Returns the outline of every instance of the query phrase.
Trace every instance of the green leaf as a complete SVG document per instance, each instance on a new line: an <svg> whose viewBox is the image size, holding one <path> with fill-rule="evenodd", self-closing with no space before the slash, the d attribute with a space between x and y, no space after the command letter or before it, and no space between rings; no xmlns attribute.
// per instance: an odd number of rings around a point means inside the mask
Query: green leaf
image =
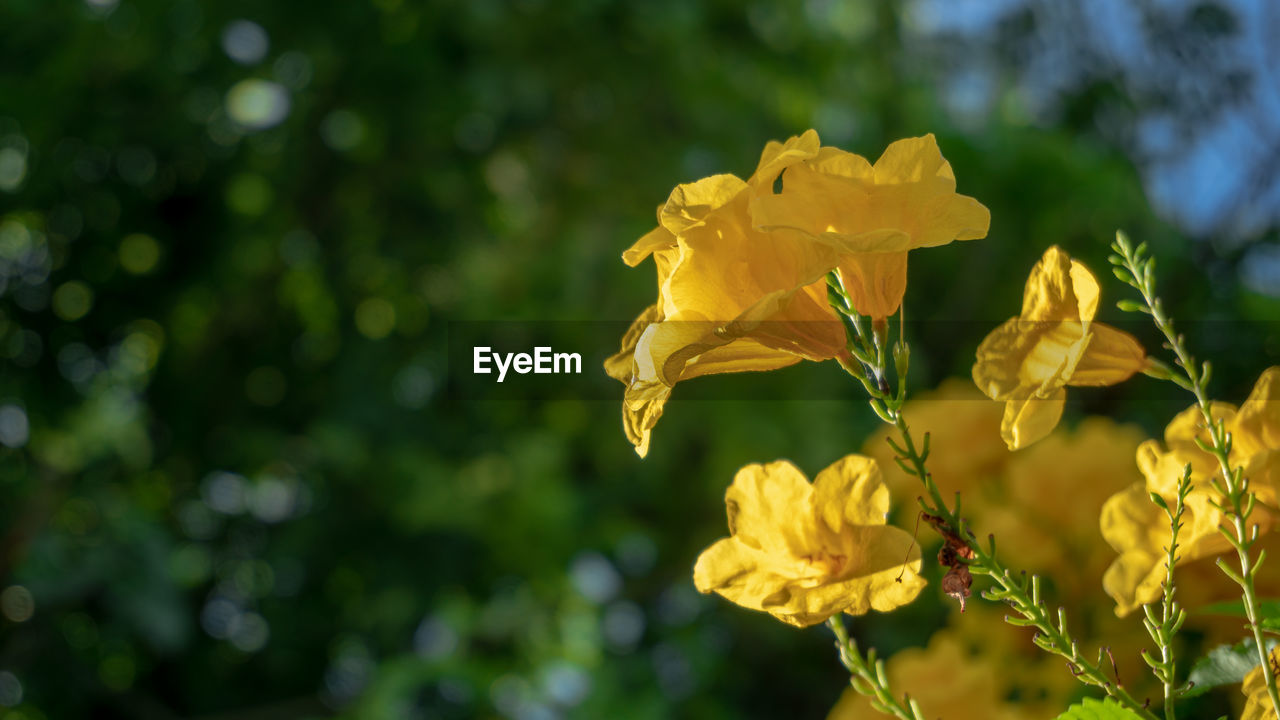
<svg viewBox="0 0 1280 720"><path fill-rule="evenodd" d="M1222 645L1210 650L1207 656L1195 662L1188 678L1194 685L1183 697L1194 697L1205 693L1216 687L1227 685L1239 685L1250 671L1259 666L1260 660L1256 646L1251 638L1234 646Z"/></svg>
<svg viewBox="0 0 1280 720"><path fill-rule="evenodd" d="M1093 698L1086 698L1080 703L1072 706L1058 716L1055 720L1134 720L1140 718L1140 716L1109 699L1101 700Z"/></svg>
<svg viewBox="0 0 1280 720"><path fill-rule="evenodd" d="M1259 624L1265 630L1273 630L1280 631L1280 600L1258 600L1259 614ZM1247 618L1242 600L1235 600L1216 603L1205 606L1198 611L1199 614L1216 615L1223 615L1242 618Z"/></svg>

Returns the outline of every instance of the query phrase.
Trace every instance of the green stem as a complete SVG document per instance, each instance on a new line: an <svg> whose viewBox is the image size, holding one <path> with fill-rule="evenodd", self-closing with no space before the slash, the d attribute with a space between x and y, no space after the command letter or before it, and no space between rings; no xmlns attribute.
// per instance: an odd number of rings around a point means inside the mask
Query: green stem
<svg viewBox="0 0 1280 720"><path fill-rule="evenodd" d="M991 577L999 587L988 592L988 598L1008 603L1022 618L1018 620L1006 618L1011 624L1034 627L1038 632L1035 642L1037 646L1064 659L1073 675L1082 683L1098 687L1116 701L1147 720L1156 720L1155 716L1121 686L1107 677L1100 659L1094 663L1083 656L1067 629L1064 610L1059 607L1056 625L1050 610L1040 597L1039 576L1016 576L998 560L994 552L994 541L990 550L985 549L978 543L969 541L974 537L966 525L947 504L926 468L925 458L917 449L900 407L888 409L902 442L900 449L905 460L910 462L917 477L921 478L930 498L920 500L927 512L942 518L949 532L967 542L974 556L967 562L971 571Z"/></svg>
<svg viewBox="0 0 1280 720"><path fill-rule="evenodd" d="M924 720L921 710L915 701L906 696L900 701L895 698L889 688L883 660L876 660L873 649L866 658L862 656L856 644L848 634L841 617L837 615L827 620L827 625L836 637L836 644L842 665L851 673L850 684L858 692L871 698L872 706L881 712L892 715L900 720Z"/></svg>
<svg viewBox="0 0 1280 720"><path fill-rule="evenodd" d="M1169 544L1166 548L1166 576L1162 587L1161 610L1159 623L1150 605L1144 606L1144 625L1161 653L1160 661L1152 660L1146 650L1142 652L1143 659L1151 666L1153 673L1162 685L1164 700L1163 708L1166 720L1176 720L1175 700L1181 694L1175 685L1176 675L1176 661L1173 646L1173 638L1185 619L1185 613L1177 604L1175 599L1176 589L1174 571L1177 561L1178 537L1185 508L1185 499L1192 489L1191 474L1193 468L1188 464L1178 482L1174 509L1170 509L1167 502L1157 494L1151 493L1152 501L1165 512L1169 519L1171 535Z"/></svg>
<svg viewBox="0 0 1280 720"><path fill-rule="evenodd" d="M1222 531L1236 551L1240 569L1240 574L1226 572L1240 587L1245 610L1258 652L1265 682L1275 715L1280 720L1280 697L1259 620L1259 609L1255 586L1255 576L1258 564L1250 556L1255 537L1246 525L1256 500L1240 470L1232 467L1229 459L1231 440L1222 421L1216 420L1207 394L1208 366L1202 375L1186 347L1184 338L1175 332L1172 320L1164 313L1161 301L1156 296L1151 258L1144 258L1145 244L1133 249L1121 234L1112 248L1123 256L1123 266L1132 278L1125 278L1120 270L1117 275L1140 292L1154 323L1164 336L1185 376L1186 382L1174 375L1170 379L1194 395L1212 442L1201 445L1217 459L1221 475L1221 482L1214 481L1215 488L1224 496L1227 503L1222 509L1231 515L1231 527Z"/></svg>
<svg viewBox="0 0 1280 720"><path fill-rule="evenodd" d="M1097 662L1091 662L1082 655L1067 630L1064 609L1058 608L1056 625L1048 607L1041 599L1039 576L1016 576L995 557L994 537L989 551L977 544L959 513L959 495L954 507L948 504L925 466L929 451L927 433L921 447L917 447L902 411L906 398L905 387L893 393L886 382L889 376L884 349L884 319L878 324L873 320L873 340L865 332L847 333L849 358L841 358L840 365L867 389L872 408L884 422L896 428L901 443L890 442L904 471L920 479L927 494L919 500L924 511L937 519L938 528L948 539L966 546L970 557L963 561L970 571L991 577L998 587L986 591L986 598L1008 603L1022 618L1005 617L1011 625L1036 627L1035 645L1065 659L1072 674L1084 684L1101 688L1107 695L1145 720L1158 720L1143 703L1139 703L1117 682L1112 682L1102 669L1101 652ZM841 315L850 319L849 325L860 327L860 319L851 304L838 273L828 275L829 297L832 307ZM901 344L905 359L906 345L904 340Z"/></svg>

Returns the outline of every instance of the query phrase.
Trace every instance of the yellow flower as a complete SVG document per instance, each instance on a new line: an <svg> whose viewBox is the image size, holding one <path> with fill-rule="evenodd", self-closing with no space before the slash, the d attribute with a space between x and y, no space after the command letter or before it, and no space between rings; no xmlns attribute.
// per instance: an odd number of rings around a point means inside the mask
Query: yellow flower
<svg viewBox="0 0 1280 720"><path fill-rule="evenodd" d="M1259 664L1245 676L1241 689L1246 698L1246 703L1239 720L1272 720L1277 717L1266 686L1262 665ZM1280 663L1280 648L1271 650L1268 660L1274 669Z"/></svg>
<svg viewBox="0 0 1280 720"><path fill-rule="evenodd" d="M905 693L918 702L925 718L942 717L953 720L1029 720L1035 714L1006 700L1010 689L1007 682L1009 668L992 662L992 658L971 653L952 632L942 631L934 634L927 649L913 648L895 653L886 663L890 687L898 695ZM850 688L846 690L826 720L872 720L884 716L874 710L867 698Z"/></svg>
<svg viewBox="0 0 1280 720"><path fill-rule="evenodd" d="M842 611L856 616L869 610L888 611L913 601L926 583L920 576L920 551L907 532L885 524L889 498L877 464L870 458L850 454L821 472L812 485L795 466L785 461L750 465L740 469L725 496L730 537L719 540L699 556L694 571L694 583L701 593L715 592L743 607L767 612L786 623L803 627L819 623Z"/></svg>
<svg viewBox="0 0 1280 720"><path fill-rule="evenodd" d="M652 254L658 270L659 301L640 315L624 338L620 352L606 362L607 373L627 385L623 406L624 428L642 458L647 452L651 432L676 382L701 375L777 369L804 360L828 360L845 346L844 328L828 305L824 275L839 262L833 249L795 237L781 237L752 228L749 205L753 197L771 190L771 185L785 166L818 153L819 139L813 130L783 143L769 142L752 177L746 182L732 175L718 175L677 187L658 212L659 227L644 236L622 255L625 262L634 267Z"/></svg>
<svg viewBox="0 0 1280 720"><path fill-rule="evenodd" d="M1200 449L1195 439L1208 440L1199 406L1192 406L1175 417L1166 428L1164 446L1150 439L1138 448L1137 463L1145 479L1110 497L1103 509L1100 526L1107 541L1119 554L1104 577L1104 589L1117 601L1116 613L1123 615L1158 598L1164 575L1163 565L1170 532L1165 514L1150 502L1149 493L1156 493L1172 504L1185 465L1191 464L1193 489L1187 499L1182 528L1179 533L1179 566L1203 560L1206 565L1231 547L1218 530L1227 517L1215 504L1224 502L1209 483L1221 472L1215 456ZM1242 467L1259 502L1249 520L1265 535L1277 520L1277 497L1280 492L1280 367L1271 367L1262 374L1245 403L1239 409L1228 403L1215 402L1210 406L1215 419L1221 419L1232 438L1231 466ZM1231 592L1234 585L1198 582L1184 594L1180 583L1179 598L1186 606L1222 598L1218 595Z"/></svg>
<svg viewBox="0 0 1280 720"><path fill-rule="evenodd" d="M1010 456L1005 446L998 438L1001 411L966 380L951 378L942 382L935 390L915 395L903 408L904 416L917 439L927 432L930 436L929 471L944 497L951 497L957 492L967 492L983 481L998 476ZM919 480L903 472L894 460L894 453L885 438L896 437L896 429L881 426L868 438L863 447L864 452L880 463L894 498L904 503L914 515L916 507L914 499L920 495L922 487Z"/></svg>
<svg viewBox="0 0 1280 720"><path fill-rule="evenodd" d="M1049 248L1030 274L1025 287L1021 315L1007 321L986 337L979 347L972 375L976 385L991 398L1006 402L1001 433L1010 450L1020 449L1046 436L1059 423L1065 401L1065 386L1097 386L1118 384L1143 368L1146 352L1130 334L1094 321L1100 290L1090 270L1055 246Z"/></svg>
<svg viewBox="0 0 1280 720"><path fill-rule="evenodd" d="M751 205L753 224L760 229L787 231L779 234L800 236L838 252L840 275L858 313L885 319L899 308L905 290L908 250L985 237L990 223L990 212L973 198L956 194L956 181L950 165L943 157L932 134L892 142L874 165L859 155L826 146L786 168L781 193L761 195Z"/></svg>

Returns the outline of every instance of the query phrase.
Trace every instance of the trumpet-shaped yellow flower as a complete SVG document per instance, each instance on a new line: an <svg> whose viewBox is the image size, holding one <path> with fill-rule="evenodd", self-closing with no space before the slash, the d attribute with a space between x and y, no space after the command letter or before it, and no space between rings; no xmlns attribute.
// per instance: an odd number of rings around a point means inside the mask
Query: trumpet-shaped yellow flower
<svg viewBox="0 0 1280 720"><path fill-rule="evenodd" d="M775 369L804 360L828 360L845 347L844 328L828 305L824 274L837 269L857 311L882 319L897 310L905 287L907 250L985 236L990 213L973 199L955 194L955 178L931 135L893 143L874 166L855 154L820 146L816 131L810 130L783 143L768 143L752 176L744 181L732 175L718 175L676 187L658 213L659 225L624 253L623 260L633 266L653 255L659 274L659 301L637 320L619 352L605 364L609 374L626 384L624 427L641 457L646 454L651 432L676 382L705 374ZM774 193L773 184L782 176L782 192Z"/></svg>
<svg viewBox="0 0 1280 720"><path fill-rule="evenodd" d="M716 542L699 556L694 571L695 586L703 593L715 592L743 607L767 612L786 623L802 627L820 623L841 612L857 615L871 610L888 611L913 601L926 583L920 576L920 552L909 533L885 524L890 499L877 464L870 458L851 454L822 471L812 485L795 466L785 461L750 465L740 469L725 496L730 536Z"/></svg>
<svg viewBox="0 0 1280 720"><path fill-rule="evenodd" d="M889 658L886 669L892 691L900 695L905 693L918 703L925 717L953 720L1021 720L1037 717L1034 711L1007 701L1009 667L993 662L993 658L972 653L954 633L943 631L934 634L927 649L913 648L901 651ZM869 699L850 688L846 690L826 720L869 720L884 717L873 709Z"/></svg>
<svg viewBox="0 0 1280 720"><path fill-rule="evenodd" d="M1099 285L1090 271L1056 246L1049 248L1030 274L1025 287L1021 313L990 333L979 346L973 372L974 383L991 398L1006 402L1000 433L1011 451L1022 448L1046 436L1057 424L1064 409L1066 386L1097 386L1118 384L1143 368L1146 352L1132 335L1093 320L1099 297Z"/></svg>
<svg viewBox="0 0 1280 720"><path fill-rule="evenodd" d="M892 142L874 165L859 155L826 146L786 168L781 193L757 196L751 206L753 224L758 228L783 231L810 239L814 245L831 248L838 254L841 278L857 312L877 319L890 316L899 308L905 290L908 250L985 237L990 223L990 211L973 198L957 194L955 177L950 165L943 157L932 134Z"/></svg>
<svg viewBox="0 0 1280 720"><path fill-rule="evenodd" d="M1146 479L1111 497L1103 508L1100 527L1108 543L1119 553L1104 577L1104 589L1117 601L1117 613L1122 615L1159 597L1164 574L1163 564L1170 533L1166 516L1149 500L1149 493L1156 493L1173 503L1177 485L1187 463L1192 467L1193 490L1186 499L1183 526L1179 533L1179 565L1210 561L1231 548L1218 529L1227 518L1217 506L1225 501L1212 487L1211 480L1221 472L1215 456L1200 449L1196 440L1209 440L1199 406L1192 406L1175 417L1166 428L1164 446L1152 439L1138 447L1137 464ZM1216 402L1210 406L1215 419L1222 419L1233 440L1229 461L1233 467L1242 467L1259 502L1249 520L1261 534L1268 532L1280 514L1276 504L1280 488L1280 367L1271 367L1262 374L1245 403L1238 409L1231 404ZM1235 585L1199 583L1183 594L1180 583L1180 601L1187 605L1214 600L1213 589L1230 592Z"/></svg>
<svg viewBox="0 0 1280 720"><path fill-rule="evenodd" d="M636 242L622 257L632 267L652 255L658 270L659 300L637 319L622 341L621 351L606 362L607 373L627 385L623 410L625 432L642 457L647 453L650 435L676 382L701 375L777 369L806 359L818 361L832 358L846 343L843 327L828 304L824 275L839 262L833 249L795 237L780 237L752 228L748 206L755 195L770 191L773 182L787 165L818 153L818 135L811 131L782 143L769 142L753 175L746 182L732 175L718 175L677 187L658 212L659 226Z"/></svg>

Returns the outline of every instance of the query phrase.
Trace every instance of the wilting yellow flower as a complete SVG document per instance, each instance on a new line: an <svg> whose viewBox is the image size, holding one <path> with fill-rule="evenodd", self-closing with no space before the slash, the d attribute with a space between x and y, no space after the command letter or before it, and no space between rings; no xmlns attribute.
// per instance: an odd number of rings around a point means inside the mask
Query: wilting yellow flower
<svg viewBox="0 0 1280 720"><path fill-rule="evenodd" d="M1099 285L1090 270L1053 245L1032 270L1025 287L1021 315L1007 321L986 337L979 347L973 373L975 384L991 398L1006 402L1000 433L1011 450L1022 448L1046 436L1058 424L1066 397L1064 386L1099 386L1119 383L1143 368L1146 352L1132 335L1093 320L1099 297Z"/></svg>
<svg viewBox="0 0 1280 720"><path fill-rule="evenodd" d="M623 410L625 432L642 457L647 453L650 435L676 382L701 375L777 369L806 359L819 361L833 357L847 343L842 325L828 305L824 275L839 262L834 249L796 237L782 237L753 229L748 208L753 197L768 192L783 167L818 153L819 139L813 130L783 143L769 142L752 177L746 182L732 175L718 175L677 187L658 213L659 225L624 253L623 260L634 267L652 254L658 270L659 301L640 315L624 338L620 352L606 362L607 373L627 385Z"/></svg>
<svg viewBox="0 0 1280 720"><path fill-rule="evenodd" d="M929 473L945 497L951 497L957 492L966 492L1000 473L1011 455L998 437L1002 411L965 380L950 378L942 382L937 389L915 395L904 405L903 414L918 443L926 432L930 437ZM864 442L863 451L877 460L883 469L892 494L914 513L916 509L914 499L924 491L920 480L903 472L894 460L895 453L885 439L896 436L896 430L886 426L878 429Z"/></svg>
<svg viewBox="0 0 1280 720"><path fill-rule="evenodd" d="M885 524L890 499L877 464L870 458L851 454L820 472L812 485L793 464L781 460L766 465L754 464L740 469L725 496L730 537L719 540L699 556L694 571L695 586L702 593L715 592L743 607L764 611L785 622L801 627L820 623L841 612L857 615L871 610L888 611L913 601L926 583L920 576L920 551L906 531Z"/></svg>
<svg viewBox="0 0 1280 720"><path fill-rule="evenodd" d="M905 290L908 250L985 237L990 223L990 212L973 198L955 193L956 181L950 165L943 157L932 134L892 142L873 166L861 156L828 146L786 168L781 193L760 196L751 205L753 223L758 228L786 231L783 235L796 234L838 252L841 278L857 312L876 318L886 318L899 308Z"/></svg>
<svg viewBox="0 0 1280 720"><path fill-rule="evenodd" d="M942 631L934 634L927 649L914 648L903 650L890 657L886 664L890 686L897 695L905 693L918 702L925 717L953 720L1019 720L1035 717L1035 713L1008 701L1009 687L1007 680L1009 668L993 662L990 656L973 654L954 633ZM846 690L826 720L870 720L885 717L873 709L869 699L850 688Z"/></svg>
<svg viewBox="0 0 1280 720"><path fill-rule="evenodd" d="M1276 715L1266 684L1262 667L1260 664L1245 676L1241 689L1246 698L1246 703L1239 720L1273 720ZM1280 648L1271 650L1268 659L1274 669L1280 663Z"/></svg>
<svg viewBox="0 0 1280 720"><path fill-rule="evenodd" d="M1217 529L1227 518L1215 504L1225 502L1211 487L1211 479L1221 472L1215 456L1200 449L1195 440L1208 441L1200 409L1194 405L1176 416L1166 428L1164 448L1154 439L1138 447L1137 464L1146 479L1110 497L1103 509L1100 526L1107 541L1119 554L1104 577L1104 588L1117 602L1116 612L1122 615L1159 597L1164 575L1165 551L1170 535L1167 516L1150 502L1149 493L1159 493L1170 505L1175 501L1177 484L1186 464L1191 464L1193 489L1186 500L1183 523L1178 539L1179 566L1214 557L1231 549ZM1280 367L1271 367L1262 374L1245 403L1239 409L1228 403L1215 402L1210 406L1215 419L1222 419L1232 438L1231 466L1242 467L1259 502L1248 521L1266 534L1277 520L1277 497L1280 492ZM1212 601L1212 588L1227 589L1225 585L1197 583L1184 594L1179 582L1179 599L1190 607L1197 600ZM1186 593L1203 595L1194 599Z"/></svg>

